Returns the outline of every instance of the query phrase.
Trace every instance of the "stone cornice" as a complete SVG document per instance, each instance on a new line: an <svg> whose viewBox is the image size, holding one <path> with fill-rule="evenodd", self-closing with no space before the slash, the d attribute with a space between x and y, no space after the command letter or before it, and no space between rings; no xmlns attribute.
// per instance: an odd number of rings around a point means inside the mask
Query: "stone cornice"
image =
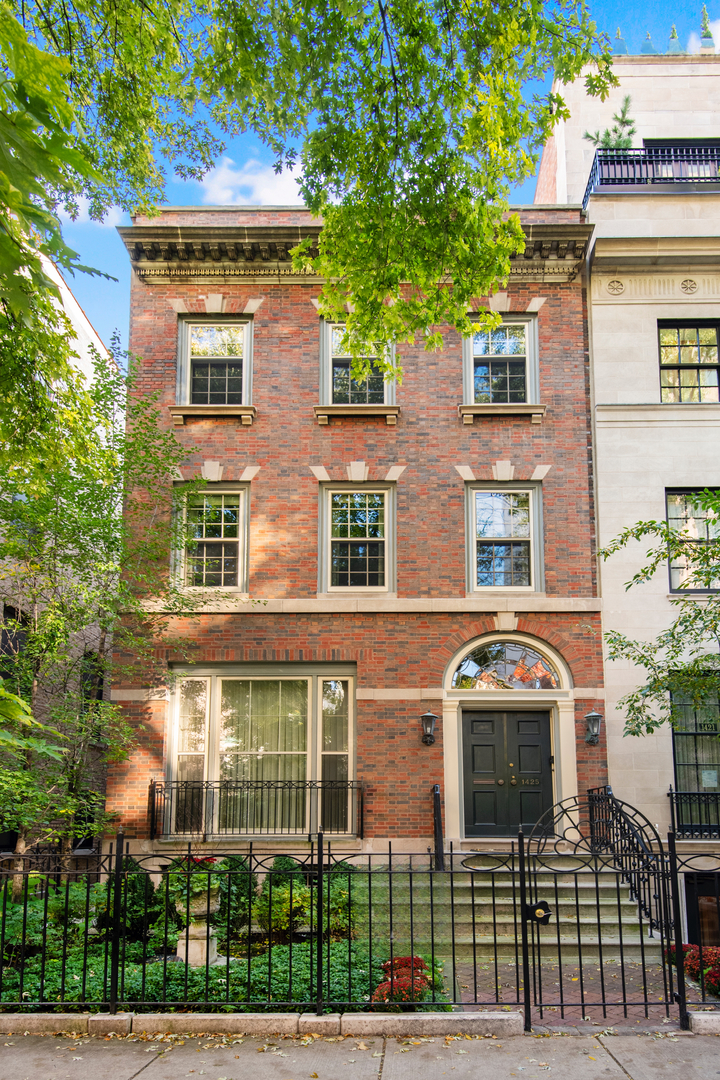
<svg viewBox="0 0 720 1080"><path fill-rule="evenodd" d="M315 246L322 226L318 223L254 225L218 224L169 225L155 222L118 228L137 276L148 282L187 281L220 283L238 278L261 281L306 282L319 280L313 275L297 274L288 251L303 239L310 238ZM576 276L584 259L593 227L589 225L560 223L528 223L523 226L526 238L525 250L511 260L511 279L527 281L569 281Z"/></svg>

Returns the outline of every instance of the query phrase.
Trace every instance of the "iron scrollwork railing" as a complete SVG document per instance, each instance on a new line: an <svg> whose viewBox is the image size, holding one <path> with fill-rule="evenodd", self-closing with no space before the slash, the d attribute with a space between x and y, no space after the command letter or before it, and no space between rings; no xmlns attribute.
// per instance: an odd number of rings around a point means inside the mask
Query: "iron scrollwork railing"
<svg viewBox="0 0 720 1080"><path fill-rule="evenodd" d="M363 784L357 781L276 781L244 780L209 782L191 781L151 782L149 792L149 817L151 838L179 836L209 837L280 836L307 836L318 833L363 837Z"/></svg>
<svg viewBox="0 0 720 1080"><path fill-rule="evenodd" d="M678 839L720 839L720 792L687 792L673 791L671 786L668 796L670 800L672 829Z"/></svg>
<svg viewBox="0 0 720 1080"><path fill-rule="evenodd" d="M720 146L693 146L689 147L667 146L655 146L620 150L597 149L583 200L583 208L587 207L590 196L604 188L649 185L705 184L712 183L720 185Z"/></svg>
<svg viewBox="0 0 720 1080"><path fill-rule="evenodd" d="M620 872L623 880L629 885L631 897L639 906L653 929L659 926L663 920L662 897L656 894L654 869L655 863L663 857L662 843L656 831L647 819L636 810L615 797L610 785L587 790L591 848L595 853L612 854L614 864Z"/></svg>

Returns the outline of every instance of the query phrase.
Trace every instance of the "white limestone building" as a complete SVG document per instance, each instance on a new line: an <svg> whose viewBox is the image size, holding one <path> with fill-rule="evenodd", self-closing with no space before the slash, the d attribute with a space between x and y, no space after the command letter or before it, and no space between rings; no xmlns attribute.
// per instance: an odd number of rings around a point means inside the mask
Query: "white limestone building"
<svg viewBox="0 0 720 1080"><path fill-rule="evenodd" d="M535 203L582 204L594 231L587 272L589 334L598 542L603 547L624 528L644 519L688 520L702 538L706 524L692 509L692 492L720 486L720 399L718 390L720 331L720 58L704 39L701 55L618 55L614 66L620 84L605 102L586 96L582 82L561 89L572 113L544 147ZM671 823L670 788L704 798L675 799L680 838L717 849L720 766L720 722L700 724L690 707L682 729L639 738L623 737L624 717L616 703L642 680L642 672L628 664L606 662L606 710L609 780L615 794L643 811L664 835ZM625 585L641 565L649 543L632 545L600 566L605 630L617 629L636 638L652 639L673 620L678 572L658 572L650 583L626 591ZM583 134L608 128L627 94L636 128L632 151L596 150Z"/></svg>

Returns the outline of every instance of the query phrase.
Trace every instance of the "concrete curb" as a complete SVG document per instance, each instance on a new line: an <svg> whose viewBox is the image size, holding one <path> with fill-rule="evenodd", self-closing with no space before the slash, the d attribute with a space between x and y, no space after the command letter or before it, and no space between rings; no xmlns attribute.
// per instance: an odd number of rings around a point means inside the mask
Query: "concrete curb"
<svg viewBox="0 0 720 1080"><path fill-rule="evenodd" d="M720 1010L713 1013L706 1013L692 1012L689 1014L690 1018L690 1029L694 1034L705 1035L720 1035Z"/></svg>
<svg viewBox="0 0 720 1080"><path fill-rule="evenodd" d="M523 1034L523 1015L518 1012L454 1013L441 1012L384 1014L368 1013L345 1013L341 1019L341 1033L347 1035L365 1036L376 1035L390 1036L421 1035L445 1035L456 1034L509 1036Z"/></svg>
<svg viewBox="0 0 720 1080"><path fill-rule="evenodd" d="M118 1034L179 1034L218 1033L254 1035L295 1034L387 1036L467 1034L504 1037L523 1034L523 1015L518 1012L435 1012L381 1014L383 1013L359 1013L317 1015L309 1013L252 1013L202 1014L173 1013L147 1014L120 1013L116 1014L0 1013L0 1032L4 1034L56 1034L62 1032L97 1035ZM720 1012L714 1016L706 1014L692 1014L693 1031L704 1034L720 1033Z"/></svg>

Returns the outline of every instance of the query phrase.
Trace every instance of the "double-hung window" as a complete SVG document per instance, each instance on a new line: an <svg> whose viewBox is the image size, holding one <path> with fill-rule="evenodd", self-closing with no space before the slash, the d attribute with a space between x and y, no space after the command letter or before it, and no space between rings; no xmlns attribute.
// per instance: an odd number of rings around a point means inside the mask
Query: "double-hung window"
<svg viewBox="0 0 720 1080"><path fill-rule="evenodd" d="M179 676L174 695L173 747L164 825L165 833L208 833L228 835L276 834L305 834L319 831L346 833L355 832L356 816L354 777L354 676L342 668L324 670L319 667L276 674L233 673Z"/></svg>
<svg viewBox="0 0 720 1080"><path fill-rule="evenodd" d="M540 485L507 486L483 484L467 486L467 522L468 584L470 591L503 590L539 591L542 587L542 554L540 500Z"/></svg>
<svg viewBox="0 0 720 1080"><path fill-rule="evenodd" d="M376 485L366 483L355 486L351 484L340 485L326 484L320 486L320 533L319 592L395 592L394 532L395 528L395 485L391 483Z"/></svg>
<svg viewBox="0 0 720 1080"><path fill-rule="evenodd" d="M377 354L369 355L365 358L370 366L369 374L361 379L354 378L351 373L352 359L342 348L342 341L344 334L344 326L332 324L329 328L331 339L331 351L332 403L362 405L385 404L385 381L384 376L377 363Z"/></svg>
<svg viewBox="0 0 720 1080"><path fill-rule="evenodd" d="M189 497L186 506L186 519L185 584L192 587L247 589L247 525L246 502L248 493L245 488L236 487L236 490L204 491Z"/></svg>
<svg viewBox="0 0 720 1080"><path fill-rule="evenodd" d="M196 406L245 406L251 404L251 324L249 320L230 319L220 320L197 316L181 320L178 371L178 403Z"/></svg>
<svg viewBox="0 0 720 1080"><path fill-rule="evenodd" d="M698 491L666 491L667 519L669 528L681 534L690 546L716 544L720 539L720 519L710 511L703 508L697 501ZM670 561L670 591L697 592L716 591L720 589L720 581L705 583L701 581L690 582L690 577L694 568L691 560L682 555L676 555Z"/></svg>
<svg viewBox="0 0 720 1080"><path fill-rule="evenodd" d="M720 368L718 348L719 342L720 323L706 320L692 322L686 321L673 323L662 321L658 324L660 363L661 400L665 403L718 403L720 399L720 387L719 376Z"/></svg>
<svg viewBox="0 0 720 1080"><path fill-rule="evenodd" d="M545 409L539 404L538 316L507 314L500 325L491 331L480 327L463 341L463 415L470 417L474 408L477 413L496 411L500 413L533 412L532 406L536 407L538 421Z"/></svg>
<svg viewBox="0 0 720 1080"><path fill-rule="evenodd" d="M528 380L527 375L527 326L522 324L505 323L491 331L481 330L474 334L472 339L473 353L473 401L477 404L496 404L523 403L527 401Z"/></svg>

